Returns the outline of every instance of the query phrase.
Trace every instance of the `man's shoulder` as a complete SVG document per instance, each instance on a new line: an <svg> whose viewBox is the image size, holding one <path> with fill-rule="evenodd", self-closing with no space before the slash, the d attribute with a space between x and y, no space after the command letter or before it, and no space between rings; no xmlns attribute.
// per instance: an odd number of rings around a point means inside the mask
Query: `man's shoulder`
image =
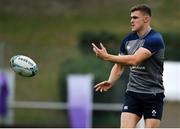
<svg viewBox="0 0 180 129"><path fill-rule="evenodd" d="M137 34L134 32L129 32L131 33L127 34L125 38L127 38L129 40L134 40L138 38Z"/></svg>
<svg viewBox="0 0 180 129"><path fill-rule="evenodd" d="M150 34L145 38L145 41L157 43L158 42L164 44L164 41L162 35L158 32L154 30L151 30Z"/></svg>
<svg viewBox="0 0 180 129"><path fill-rule="evenodd" d="M145 41L143 47L146 48L152 52L150 53L153 53L160 50L161 49L163 49L165 47L163 38L162 37L160 33L153 30L151 30L151 31L147 37L145 37Z"/></svg>
<svg viewBox="0 0 180 129"><path fill-rule="evenodd" d="M162 39L162 35L158 32L152 29L148 37L146 38L150 39L159 40L157 39Z"/></svg>

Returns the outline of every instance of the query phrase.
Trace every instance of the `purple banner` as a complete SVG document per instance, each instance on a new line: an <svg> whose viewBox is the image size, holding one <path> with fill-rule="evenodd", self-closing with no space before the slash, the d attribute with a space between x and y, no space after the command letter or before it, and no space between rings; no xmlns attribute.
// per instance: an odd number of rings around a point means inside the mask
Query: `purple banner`
<svg viewBox="0 0 180 129"><path fill-rule="evenodd" d="M91 127L92 111L92 76L90 75L69 75L67 79L68 83L68 110L70 127L75 128L89 128Z"/></svg>
<svg viewBox="0 0 180 129"><path fill-rule="evenodd" d="M0 116L3 117L6 115L7 111L7 104L8 90L7 82L5 74L2 72L0 72Z"/></svg>

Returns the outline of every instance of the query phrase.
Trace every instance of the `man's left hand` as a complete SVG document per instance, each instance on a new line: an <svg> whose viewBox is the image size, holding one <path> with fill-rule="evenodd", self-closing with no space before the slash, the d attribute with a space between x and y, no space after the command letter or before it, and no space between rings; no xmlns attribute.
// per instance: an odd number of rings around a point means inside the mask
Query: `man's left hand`
<svg viewBox="0 0 180 129"><path fill-rule="evenodd" d="M93 43L92 44L94 53L95 51L96 56L104 60L106 60L108 55L106 48L104 47L102 43L100 43L100 48L99 48Z"/></svg>

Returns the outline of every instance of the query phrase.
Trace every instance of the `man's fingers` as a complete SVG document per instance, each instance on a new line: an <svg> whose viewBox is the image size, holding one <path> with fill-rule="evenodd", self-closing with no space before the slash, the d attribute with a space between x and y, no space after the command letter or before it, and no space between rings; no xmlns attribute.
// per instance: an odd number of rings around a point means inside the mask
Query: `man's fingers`
<svg viewBox="0 0 180 129"><path fill-rule="evenodd" d="M101 50L93 43L92 42L93 50L95 49L96 51Z"/></svg>
<svg viewBox="0 0 180 129"><path fill-rule="evenodd" d="M101 91L99 92L107 91L109 89L107 88L106 87L106 81L102 82L94 86L96 92L97 91Z"/></svg>
<svg viewBox="0 0 180 129"><path fill-rule="evenodd" d="M98 91L103 92L104 91L108 91L108 88L98 87L94 90L97 92Z"/></svg>
<svg viewBox="0 0 180 129"><path fill-rule="evenodd" d="M93 51L96 53L97 52L96 48L93 47Z"/></svg>
<svg viewBox="0 0 180 129"><path fill-rule="evenodd" d="M105 49L105 48L101 42L100 44L101 48L104 49Z"/></svg>
<svg viewBox="0 0 180 129"><path fill-rule="evenodd" d="M97 90L101 89L101 87L97 87L95 91L99 91Z"/></svg>
<svg viewBox="0 0 180 129"><path fill-rule="evenodd" d="M93 48L97 49L95 50L100 50L93 42L92 44ZM105 49L105 48L102 43L100 43L100 47L103 49Z"/></svg>
<svg viewBox="0 0 180 129"><path fill-rule="evenodd" d="M93 87L96 89L100 87L100 84L98 84Z"/></svg>
<svg viewBox="0 0 180 129"><path fill-rule="evenodd" d="M93 42L92 45L93 47L97 47Z"/></svg>
<svg viewBox="0 0 180 129"><path fill-rule="evenodd" d="M98 84L93 87L95 88L99 87L99 84Z"/></svg>
<svg viewBox="0 0 180 129"><path fill-rule="evenodd" d="M105 81L102 82L94 86L94 88L96 88L100 86L105 84L107 82Z"/></svg>

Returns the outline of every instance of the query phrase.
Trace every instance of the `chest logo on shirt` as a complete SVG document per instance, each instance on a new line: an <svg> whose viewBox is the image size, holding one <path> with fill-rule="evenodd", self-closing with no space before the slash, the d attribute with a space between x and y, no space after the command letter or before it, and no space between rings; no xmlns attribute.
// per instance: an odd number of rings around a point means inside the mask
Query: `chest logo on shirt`
<svg viewBox="0 0 180 129"><path fill-rule="evenodd" d="M128 51L130 49L130 45L128 45L127 48Z"/></svg>
<svg viewBox="0 0 180 129"><path fill-rule="evenodd" d="M135 39L137 40L132 40L127 42L126 45L126 49L128 54L133 54L141 47L142 47L145 41L144 39Z"/></svg>

